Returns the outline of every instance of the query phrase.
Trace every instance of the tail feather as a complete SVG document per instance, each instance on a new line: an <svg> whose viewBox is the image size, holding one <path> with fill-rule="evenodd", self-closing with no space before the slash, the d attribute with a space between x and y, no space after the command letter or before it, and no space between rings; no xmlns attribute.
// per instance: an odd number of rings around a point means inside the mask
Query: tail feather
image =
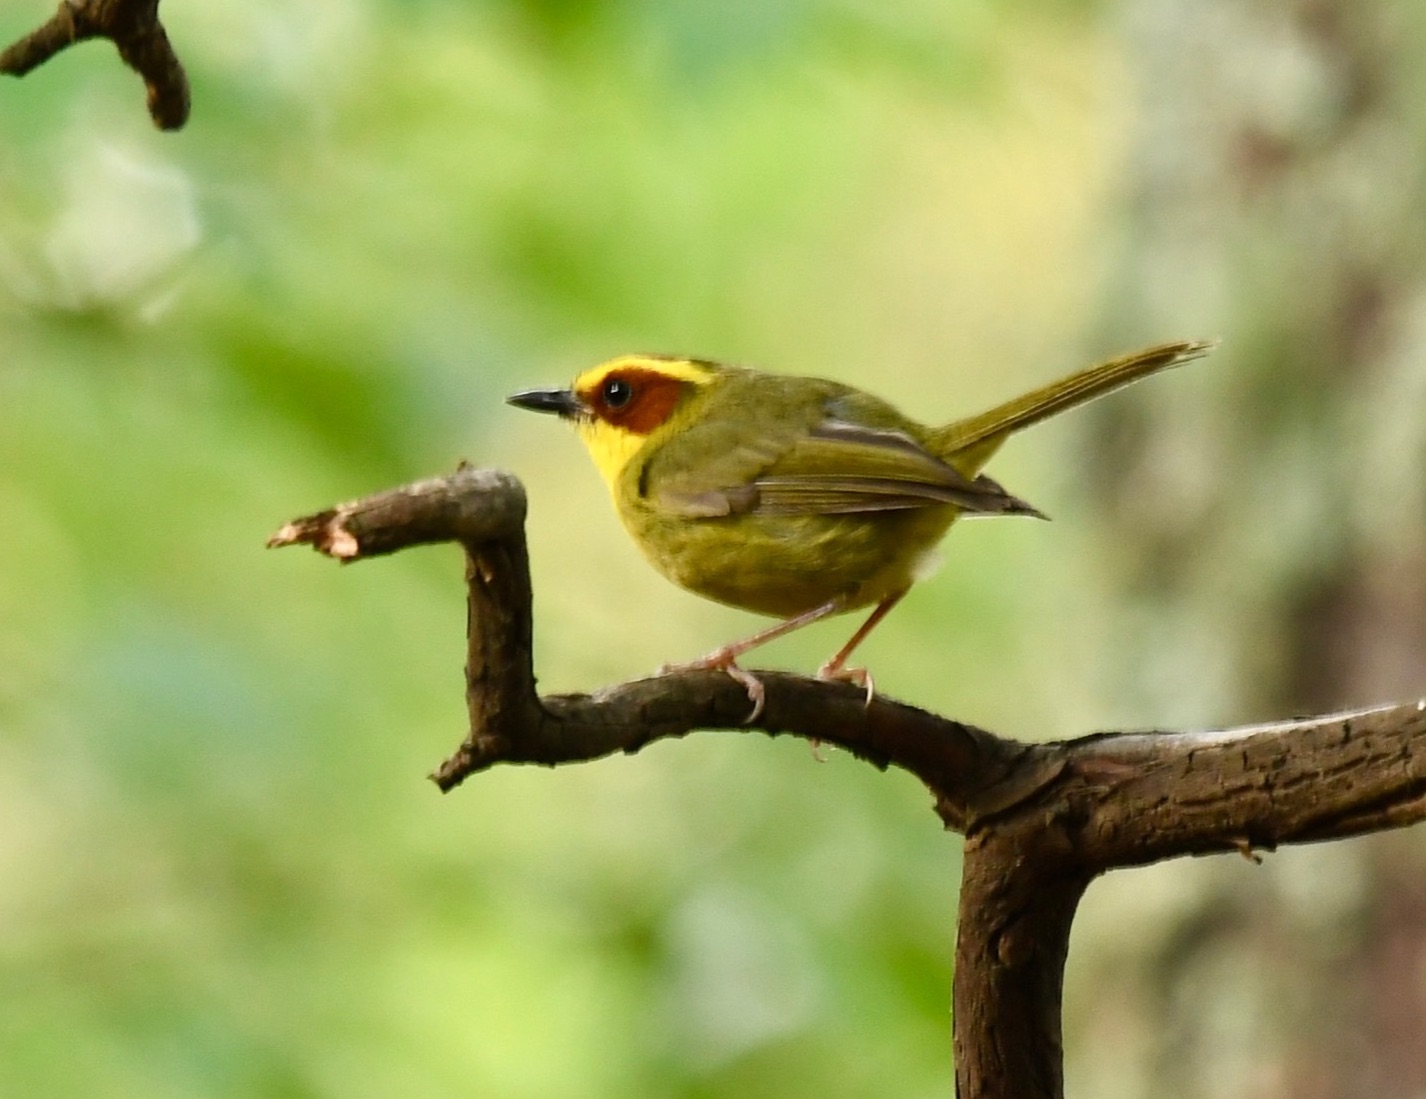
<svg viewBox="0 0 1426 1099"><path fill-rule="evenodd" d="M933 434L931 444L936 453L969 475L979 469L1011 433L1119 388L1144 376L1205 356L1217 345L1215 341L1180 341L1160 345L1096 365L1000 405L986 412L948 425Z"/></svg>

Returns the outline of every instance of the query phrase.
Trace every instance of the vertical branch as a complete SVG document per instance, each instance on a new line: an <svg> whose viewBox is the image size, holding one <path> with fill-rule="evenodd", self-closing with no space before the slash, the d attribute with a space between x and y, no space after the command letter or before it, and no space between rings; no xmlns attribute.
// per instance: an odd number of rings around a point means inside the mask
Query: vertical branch
<svg viewBox="0 0 1426 1099"><path fill-rule="evenodd" d="M507 731L529 727L527 711L535 697L532 649L532 597L526 541L522 530L497 541L465 546L467 591L467 638L466 693L470 724L468 737L455 757L434 776L440 784L441 774L454 765L464 765L472 749L484 756L505 752Z"/></svg>
<svg viewBox="0 0 1426 1099"><path fill-rule="evenodd" d="M959 1099L1059 1099L1063 1096L1062 987L1072 921L1090 876L1065 871L1069 848L1052 857L1044 849L1043 821L1027 827L1023 815L975 832L966 841L960 897L953 1002L956 1093Z"/></svg>

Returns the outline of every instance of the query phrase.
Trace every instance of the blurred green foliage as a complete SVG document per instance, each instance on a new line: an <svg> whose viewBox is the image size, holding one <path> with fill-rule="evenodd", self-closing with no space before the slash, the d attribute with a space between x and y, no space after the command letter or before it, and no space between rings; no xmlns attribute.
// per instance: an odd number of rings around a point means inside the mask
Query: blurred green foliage
<svg viewBox="0 0 1426 1099"><path fill-rule="evenodd" d="M648 570L618 529L594 473L561 426L506 410L501 397L630 349L684 351L865 383L929 419L950 418L1117 349L1093 342L1133 99L1121 44L1085 4L704 0L199 4L169 0L163 14L194 81L194 117L178 136L150 130L139 85L104 46L80 46L0 91L0 938L0 1095L61 1097L724 1096L944 1095L950 1083L949 988L958 851L914 783L780 741L711 734L577 769L493 772L443 799L420 777L460 740L463 606L458 557L448 546L344 570L300 552L265 553L263 538L290 516L470 461L512 469L528 483L541 684L583 690L709 649L755 623L672 589ZM1114 574L1082 523L1069 424L1046 427L997 462L997 475L1065 522L966 524L947 545L948 567L908 600L865 650L882 691L1015 735L1054 735L1156 716L1106 701ZM775 647L768 662L810 670L852 627L841 621ZM48 15L47 5L9 3L0 16L6 41ZM1160 397L1204 383L1187 373L1152 383ZM1133 341L1210 333L1137 331Z"/></svg>

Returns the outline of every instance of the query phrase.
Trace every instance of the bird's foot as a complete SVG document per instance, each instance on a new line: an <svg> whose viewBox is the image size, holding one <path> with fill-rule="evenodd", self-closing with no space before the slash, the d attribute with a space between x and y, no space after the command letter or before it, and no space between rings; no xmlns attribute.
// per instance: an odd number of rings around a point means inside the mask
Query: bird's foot
<svg viewBox="0 0 1426 1099"><path fill-rule="evenodd" d="M816 674L819 680L835 682L848 682L864 689L866 695L865 703L868 707L875 698L875 684L873 676L866 667L845 667L834 658L821 666Z"/></svg>
<svg viewBox="0 0 1426 1099"><path fill-rule="evenodd" d="M736 652L723 648L709 653L702 657L686 663L664 665L657 670L660 675L683 671L706 670L722 671L745 688L753 709L743 720L743 724L751 724L761 715L765 704L765 687L761 681L736 663Z"/></svg>

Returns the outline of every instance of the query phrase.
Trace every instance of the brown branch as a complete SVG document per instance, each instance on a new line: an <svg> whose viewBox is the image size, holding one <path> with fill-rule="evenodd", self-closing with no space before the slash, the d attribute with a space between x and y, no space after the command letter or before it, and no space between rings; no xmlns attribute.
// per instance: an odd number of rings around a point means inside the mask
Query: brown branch
<svg viewBox="0 0 1426 1099"><path fill-rule="evenodd" d="M701 729L787 733L840 746L879 767L901 767L925 782L945 825L966 835L954 991L957 1092L963 1097L1019 1099L1062 1096L1061 987L1072 917L1088 883L1105 871L1189 854L1264 849L1408 825L1426 818L1426 702L1215 732L1101 734L1065 742L1028 745L879 697L868 705L859 689L771 671L760 672L768 701L758 720L749 726L746 690L719 672L684 672L623 684L592 695L538 696L534 687L530 584L523 530L525 499L519 483L507 474L463 468L455 474L374 496L289 523L268 544L305 542L345 562L434 541L459 540L467 551L469 732L457 752L431 775L443 791L498 763L559 764L593 759Z"/></svg>
<svg viewBox="0 0 1426 1099"><path fill-rule="evenodd" d="M168 131L183 127L191 110L188 79L158 16L158 0L62 0L57 11L46 23L0 52L0 71L20 78L76 42L97 38L112 39L123 61L144 79L148 108L155 125Z"/></svg>

